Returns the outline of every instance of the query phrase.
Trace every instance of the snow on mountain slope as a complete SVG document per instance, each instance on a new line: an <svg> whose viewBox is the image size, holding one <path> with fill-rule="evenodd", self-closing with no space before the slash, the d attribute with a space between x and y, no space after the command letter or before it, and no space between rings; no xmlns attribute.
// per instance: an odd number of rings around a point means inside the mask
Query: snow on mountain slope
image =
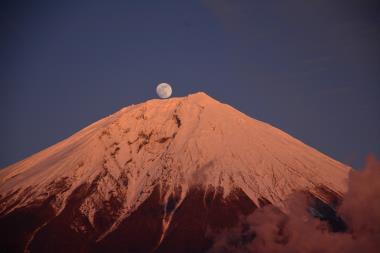
<svg viewBox="0 0 380 253"><path fill-rule="evenodd" d="M299 141L278 129L249 117L229 106L212 99L204 93L197 93L186 97L163 100L151 100L144 103L127 107L85 128L68 138L24 160L10 166L0 171L0 216L4 216L18 209L43 203L48 199L57 217L69 203L69 199L85 184L90 189L78 205L81 215L87 219L91 226L96 227L95 220L96 212L104 209L106 205L116 205L118 208L111 208L108 224L97 235L97 241L101 240L115 229L158 189L162 203L168 203L170 196L176 195L179 199L173 209L178 208L192 186L201 184L204 189L223 189L224 199L235 189L241 189L257 207L264 200L279 206L293 191L306 190L327 201L326 192L332 192L339 196L345 191L349 168ZM167 216L163 221L163 227L168 226L172 217ZM76 230L80 230L82 226L74 226Z"/></svg>

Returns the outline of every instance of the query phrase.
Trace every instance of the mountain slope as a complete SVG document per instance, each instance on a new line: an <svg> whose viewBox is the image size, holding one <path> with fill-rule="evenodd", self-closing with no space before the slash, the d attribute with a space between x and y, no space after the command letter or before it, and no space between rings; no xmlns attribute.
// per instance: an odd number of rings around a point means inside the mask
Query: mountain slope
<svg viewBox="0 0 380 253"><path fill-rule="evenodd" d="M202 252L209 247L210 241L206 237L207 228L220 229L234 224L240 215L248 214L256 208L269 203L281 206L288 195L296 191L307 191L327 204L346 191L346 184L349 168L269 125L248 117L231 107L215 100L203 93L197 93L183 98L174 98L166 100L151 100L144 103L127 107L87 127L63 141L0 171L0 225L14 226L10 234L3 235L5 247L18 252L26 249L37 252L48 252L52 250L89 251L105 251L126 249L130 252L182 252ZM181 243L181 237L198 242L192 246L184 246L185 242Z"/></svg>

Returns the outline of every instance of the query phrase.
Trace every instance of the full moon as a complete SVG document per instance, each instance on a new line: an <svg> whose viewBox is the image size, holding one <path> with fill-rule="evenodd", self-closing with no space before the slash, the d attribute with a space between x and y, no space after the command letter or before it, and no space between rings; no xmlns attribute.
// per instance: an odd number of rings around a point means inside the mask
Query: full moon
<svg viewBox="0 0 380 253"><path fill-rule="evenodd" d="M170 85L166 83L162 83L160 84L156 87L156 91L157 95L161 98L168 98L170 97L172 93L172 89Z"/></svg>

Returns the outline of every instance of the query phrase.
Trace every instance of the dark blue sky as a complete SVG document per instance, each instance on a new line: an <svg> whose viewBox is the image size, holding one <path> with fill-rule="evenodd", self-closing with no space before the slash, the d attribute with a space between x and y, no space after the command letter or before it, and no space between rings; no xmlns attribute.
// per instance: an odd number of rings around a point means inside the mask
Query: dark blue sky
<svg viewBox="0 0 380 253"><path fill-rule="evenodd" d="M104 1L86 0L64 1L1 1L0 10L1 33L0 40L0 110L1 114L0 135L0 168L9 165L65 138L89 124L125 106L155 97L155 86L160 82L169 82L174 87L174 96L182 96L198 91L203 91L253 117L268 122L336 159L359 168L366 155L372 153L380 157L380 10L377 1L364 0L272 1L235 0L153 1Z"/></svg>

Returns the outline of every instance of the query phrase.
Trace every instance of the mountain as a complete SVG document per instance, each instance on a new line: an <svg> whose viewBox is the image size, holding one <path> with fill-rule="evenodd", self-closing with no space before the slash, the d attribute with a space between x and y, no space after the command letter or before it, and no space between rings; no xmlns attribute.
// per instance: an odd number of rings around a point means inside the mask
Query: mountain
<svg viewBox="0 0 380 253"><path fill-rule="evenodd" d="M186 97L163 100L154 99L137 105L132 105L96 122L58 143L0 171L0 247L6 252L195 252L207 252L212 243L212 233L234 226L241 216L248 215L258 208L270 204L286 209L284 202L290 194L300 191L306 192L326 209L332 208L347 189L348 167L332 159L276 128L247 116L228 105L219 102L203 93L196 93Z"/></svg>

